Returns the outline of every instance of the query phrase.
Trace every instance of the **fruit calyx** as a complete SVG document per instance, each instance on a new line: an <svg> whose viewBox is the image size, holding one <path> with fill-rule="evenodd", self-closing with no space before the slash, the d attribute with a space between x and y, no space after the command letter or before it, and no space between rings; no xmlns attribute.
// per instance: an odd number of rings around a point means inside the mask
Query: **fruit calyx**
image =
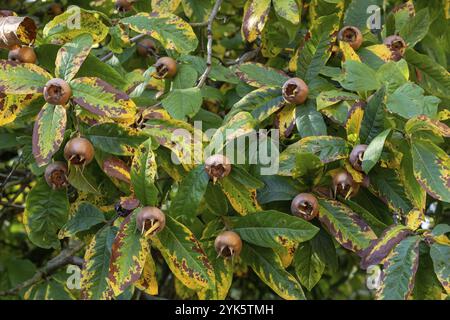
<svg viewBox="0 0 450 320"><path fill-rule="evenodd" d="M403 38L397 35L392 35L385 38L384 43L390 50L391 52L391 59L394 61L398 61L402 59L404 54L407 47L407 45Z"/></svg>
<svg viewBox="0 0 450 320"><path fill-rule="evenodd" d="M68 169L67 165L63 162L59 161L55 161L47 166L45 170L44 177L48 185L53 189L61 189L67 187L69 184L67 176L68 174Z"/></svg>
<svg viewBox="0 0 450 320"><path fill-rule="evenodd" d="M353 168L358 171L363 171L362 167L362 163L365 151L367 150L368 145L362 144L360 145L356 145L351 152L349 158L349 160Z"/></svg>
<svg viewBox="0 0 450 320"><path fill-rule="evenodd" d="M177 66L176 62L173 58L167 57L162 57L158 59L154 65L156 72L154 73L154 77L158 79L171 78L176 74L177 70Z"/></svg>
<svg viewBox="0 0 450 320"><path fill-rule="evenodd" d="M363 41L363 39L361 31L357 28L353 26L346 26L339 31L338 36L338 40L341 41L346 42L355 50L359 49Z"/></svg>
<svg viewBox="0 0 450 320"><path fill-rule="evenodd" d="M350 173L343 169L336 172L333 176L333 188L335 196L340 195L346 199L354 196L358 193L359 189L359 184L355 182Z"/></svg>
<svg viewBox="0 0 450 320"><path fill-rule="evenodd" d="M220 154L216 154L208 157L205 162L205 170L209 176L211 178L212 178L214 183L219 179L221 179L229 175L231 171L231 164L229 159L225 156Z"/></svg>
<svg viewBox="0 0 450 320"><path fill-rule="evenodd" d="M56 105L64 105L68 102L72 95L72 91L69 85L65 80L58 78L53 78L47 82L44 88L43 92L45 101L51 104Z"/></svg>
<svg viewBox="0 0 450 320"><path fill-rule="evenodd" d="M88 164L93 160L95 152L93 147L89 140L84 138L78 137L72 139L68 141L64 149L64 155L65 159L73 165L78 166L84 166Z"/></svg>
<svg viewBox="0 0 450 320"><path fill-rule="evenodd" d="M300 193L295 197L291 203L291 210L292 214L297 216L305 220L309 221L313 219L318 215L319 211L319 206L317 198L313 194L307 193Z"/></svg>
<svg viewBox="0 0 450 320"><path fill-rule="evenodd" d="M239 256L242 249L242 241L240 237L236 232L230 231L224 231L217 236L214 243L215 249L218 255L224 258L231 258L235 256Z"/></svg>
<svg viewBox="0 0 450 320"><path fill-rule="evenodd" d="M297 104L301 104L305 102L308 96L309 90L308 86L306 84L302 79L298 78L291 78L285 82L282 88L282 93L283 97L288 103Z"/></svg>
<svg viewBox="0 0 450 320"><path fill-rule="evenodd" d="M165 214L157 207L144 207L136 214L136 222L138 230L143 234L145 234L145 237L154 235L159 232L163 230L165 226L166 220Z"/></svg>

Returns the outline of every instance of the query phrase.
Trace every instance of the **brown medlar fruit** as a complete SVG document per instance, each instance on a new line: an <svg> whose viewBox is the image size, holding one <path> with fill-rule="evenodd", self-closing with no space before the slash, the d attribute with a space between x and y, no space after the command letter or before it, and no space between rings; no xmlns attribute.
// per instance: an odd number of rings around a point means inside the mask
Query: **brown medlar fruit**
<svg viewBox="0 0 450 320"><path fill-rule="evenodd" d="M357 28L353 26L346 26L339 31L338 36L338 40L340 41L347 42L354 50L358 50L360 47L363 41L363 37L361 31Z"/></svg>
<svg viewBox="0 0 450 320"><path fill-rule="evenodd" d="M301 104L305 102L308 96L309 90L308 86L306 84L302 79L298 78L291 78L285 82L282 88L282 94L284 99L288 102L294 104Z"/></svg>
<svg viewBox="0 0 450 320"><path fill-rule="evenodd" d="M226 258L234 257L235 256L239 256L242 248L242 241L239 235L232 231L224 231L217 236L214 243L215 249L219 256Z"/></svg>
<svg viewBox="0 0 450 320"><path fill-rule="evenodd" d="M165 226L166 220L165 214L157 207L144 207L136 214L136 222L138 230L142 233L145 233L145 236L153 235L163 230Z"/></svg>
<svg viewBox="0 0 450 320"><path fill-rule="evenodd" d="M51 188L56 189L61 189L67 187L69 184L67 177L68 173L68 166L63 162L57 161L48 165L45 170L44 177L47 183Z"/></svg>
<svg viewBox="0 0 450 320"><path fill-rule="evenodd" d="M59 3L52 3L49 8L48 13L53 16L55 16L59 15L63 13L63 8L61 4Z"/></svg>
<svg viewBox="0 0 450 320"><path fill-rule="evenodd" d="M23 46L10 50L8 56L8 60L23 63L32 63L32 64L36 63L37 58L33 48L27 46Z"/></svg>
<svg viewBox="0 0 450 320"><path fill-rule="evenodd" d="M386 38L385 37L384 43L390 50L392 54L390 58L394 61L398 61L402 59L404 54L407 47L407 45L403 38L397 35L393 35Z"/></svg>
<svg viewBox="0 0 450 320"><path fill-rule="evenodd" d="M208 157L205 162L205 170L209 176L209 177L213 179L214 182L219 179L223 178L229 175L231 171L231 164L229 159L225 156L220 154L216 154Z"/></svg>
<svg viewBox="0 0 450 320"><path fill-rule="evenodd" d="M138 43L136 48L138 55L145 57L149 55L151 52L155 50L155 44L153 40L147 38L140 41Z"/></svg>
<svg viewBox="0 0 450 320"><path fill-rule="evenodd" d="M51 104L56 105L65 105L72 96L72 91L69 85L65 80L58 78L53 78L47 82L44 88L43 92L45 101Z"/></svg>
<svg viewBox="0 0 450 320"><path fill-rule="evenodd" d="M362 144L360 145L356 145L351 152L349 158L349 160L353 168L358 171L363 171L362 167L362 163L364 155L364 153L369 145Z"/></svg>
<svg viewBox="0 0 450 320"><path fill-rule="evenodd" d="M177 70L177 66L176 62L173 58L167 57L162 57L158 59L154 65L156 69L156 73L154 75L155 78L160 79L167 78L171 78L176 75Z"/></svg>
<svg viewBox="0 0 450 320"><path fill-rule="evenodd" d="M94 148L90 141L84 138L78 137L72 139L68 141L64 149L64 156L67 161L76 166L89 164L93 160L95 152Z"/></svg>
<svg viewBox="0 0 450 320"><path fill-rule="evenodd" d="M115 4L116 10L122 13L123 13L127 12L131 10L133 5L133 1L129 0L116 0Z"/></svg>
<svg viewBox="0 0 450 320"><path fill-rule="evenodd" d="M340 170L333 175L333 188L335 196L340 195L346 199L354 196L358 193L360 185L354 181L350 173L345 170Z"/></svg>
<svg viewBox="0 0 450 320"><path fill-rule="evenodd" d="M309 221L313 219L318 215L319 211L319 205L317 199L313 194L307 193L300 193L295 197L291 203L291 210L292 214L297 216L305 220Z"/></svg>

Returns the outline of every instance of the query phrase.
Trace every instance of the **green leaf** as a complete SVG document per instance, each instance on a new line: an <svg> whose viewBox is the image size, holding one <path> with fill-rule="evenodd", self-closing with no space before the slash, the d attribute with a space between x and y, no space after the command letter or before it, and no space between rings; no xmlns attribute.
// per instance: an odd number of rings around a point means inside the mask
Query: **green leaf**
<svg viewBox="0 0 450 320"><path fill-rule="evenodd" d="M413 161L410 147L407 145L401 161L399 171L406 193L416 208L420 210L424 210L426 205L426 191L421 186L416 179L414 175Z"/></svg>
<svg viewBox="0 0 450 320"><path fill-rule="evenodd" d="M382 279L381 285L376 294L377 299L382 300L406 300L412 292L414 286L415 276L418 266L420 236L412 236L401 241L387 257L383 267L384 273Z"/></svg>
<svg viewBox="0 0 450 320"><path fill-rule="evenodd" d="M101 229L90 242L84 256L84 266L82 270L81 285L81 295L83 299L90 300L101 300L109 299L110 295L110 288L107 280L109 273L109 269L111 254L111 248L117 232L117 227L108 226Z"/></svg>
<svg viewBox="0 0 450 320"><path fill-rule="evenodd" d="M134 148L136 148L148 138L145 134L124 126L114 123L106 123L92 126L85 132L85 136L91 141L95 148L111 154L122 156L129 156L133 155Z"/></svg>
<svg viewBox="0 0 450 320"><path fill-rule="evenodd" d="M430 19L429 11L426 7L425 9L420 10L412 17L403 26L399 31L399 35L403 38L409 47L412 48L426 36L432 21Z"/></svg>
<svg viewBox="0 0 450 320"><path fill-rule="evenodd" d="M49 163L52 157L59 149L64 139L64 135L66 128L67 117L65 108L60 105L45 104L41 111L39 113L33 128L32 149L36 162L40 166L42 166Z"/></svg>
<svg viewBox="0 0 450 320"><path fill-rule="evenodd" d="M180 53L185 54L195 50L198 44L198 40L191 26L186 22L177 16L168 12L162 13L155 12L149 13L142 12L132 16L121 19L122 23L129 26L132 30L143 34L147 34L161 43L166 49L175 50Z"/></svg>
<svg viewBox="0 0 450 320"><path fill-rule="evenodd" d="M62 44L71 41L80 35L86 33L91 34L94 43L99 43L104 40L108 33L108 28L94 12L83 9L76 6L70 6L65 12L57 16L52 20L46 24L43 30L43 37L49 42L56 44Z"/></svg>
<svg viewBox="0 0 450 320"><path fill-rule="evenodd" d="M309 240L316 235L319 229L310 223L296 217L273 210L256 212L245 216L232 219L233 230L239 234L243 240L261 247L276 248L284 247L288 244L294 242L304 242Z"/></svg>
<svg viewBox="0 0 450 320"><path fill-rule="evenodd" d="M60 248L60 243L57 234L59 229L66 223L68 217L69 207L69 203L67 197L66 190L52 190L45 181L44 179L39 179L36 184L31 190L27 196L24 214L24 225L29 238L36 246L43 248Z"/></svg>
<svg viewBox="0 0 450 320"><path fill-rule="evenodd" d="M446 69L438 64L436 62L426 55L421 54L410 48L408 48L405 53L404 58L409 64L415 67L420 76L417 77L417 83L427 91L436 96L441 98L450 99L450 75Z"/></svg>
<svg viewBox="0 0 450 320"><path fill-rule="evenodd" d="M240 65L236 70L236 72L240 79L249 85L255 87L261 87L265 86L272 87L282 87L284 83L289 79L287 75L280 71L273 68L267 67L261 64L257 63L248 62Z"/></svg>
<svg viewBox="0 0 450 320"><path fill-rule="evenodd" d="M136 226L136 216L141 209L139 207L131 214L127 216L123 222L122 222L112 245L109 269L108 282L114 295L117 296L124 292L127 288L140 278L145 262L149 250L147 240L143 237L142 237Z"/></svg>
<svg viewBox="0 0 450 320"><path fill-rule="evenodd" d="M24 64L12 61L4 60L0 60L0 92L7 94L28 94L41 93L45 85L52 77L49 73L37 65L25 63Z"/></svg>
<svg viewBox="0 0 450 320"><path fill-rule="evenodd" d="M320 206L319 219L322 224L335 239L339 243L345 248L358 253L369 246L370 241L376 238L376 236L370 227L356 214L347 207L338 201L321 199L319 201Z"/></svg>
<svg viewBox="0 0 450 320"><path fill-rule="evenodd" d="M407 119L421 115L425 115L433 118L437 116L438 106L441 100L433 96L424 96L424 91L420 86L409 82L398 88L393 94L388 96L386 104L388 110L401 116Z"/></svg>
<svg viewBox="0 0 450 320"><path fill-rule="evenodd" d="M437 277L447 293L448 295L450 292L450 267L449 263L450 259L450 245L435 243L431 245L430 251L430 255L433 261L434 270Z"/></svg>
<svg viewBox="0 0 450 320"><path fill-rule="evenodd" d="M55 64L56 65L55 72L55 77L63 79L66 81L72 80L89 54L93 43L93 37L89 34L82 34L74 38L72 42L66 44L59 49L56 59Z"/></svg>
<svg viewBox="0 0 450 320"><path fill-rule="evenodd" d="M370 91L379 89L382 86L378 79L375 71L368 66L360 62L356 61L347 61L342 65L345 72L343 79L339 81L343 88L352 91Z"/></svg>
<svg viewBox="0 0 450 320"><path fill-rule="evenodd" d="M198 22L202 22L207 21L208 17L209 19L209 14L213 6L213 4L211 0L182 0L182 3L185 14L193 21Z"/></svg>
<svg viewBox="0 0 450 320"><path fill-rule="evenodd" d="M304 243L300 244L295 253L294 262L296 274L300 281L303 286L309 291L315 286L322 276L326 266L325 263L320 255L319 251L317 251L314 245L314 239L309 242Z"/></svg>
<svg viewBox="0 0 450 320"><path fill-rule="evenodd" d="M88 202L83 201L79 204L75 213L64 226L60 232L60 238L67 237L71 237L82 231L88 230L92 227L102 223L106 222L103 212L93 205Z"/></svg>
<svg viewBox="0 0 450 320"><path fill-rule="evenodd" d="M337 90L332 90L328 91L324 91L320 92L320 93L316 99L317 106L317 110L321 110L337 104L343 101L355 101L361 99L358 95L351 93L343 91Z"/></svg>
<svg viewBox="0 0 450 320"><path fill-rule="evenodd" d="M391 61L382 65L377 71L377 75L379 79L385 86L387 90L388 95L392 94L396 90L400 87L408 83L409 76L409 72L408 63L403 59L397 62Z"/></svg>
<svg viewBox="0 0 450 320"><path fill-rule="evenodd" d="M314 100L308 100L305 105L303 105L296 107L296 123L297 129L299 133L302 138L313 136L327 136L327 128L325 122L321 113L316 110L317 108L315 104Z"/></svg>
<svg viewBox="0 0 450 320"><path fill-rule="evenodd" d="M205 170L204 165L199 165L188 173L181 182L175 197L172 199L170 207L170 215L175 219L191 223L194 221L199 207L207 188L210 179Z"/></svg>
<svg viewBox="0 0 450 320"><path fill-rule="evenodd" d="M413 161L414 175L417 180L430 196L441 201L450 202L450 191L449 187L450 179L450 159L447 153L430 141L414 139L411 144L411 149Z"/></svg>
<svg viewBox="0 0 450 320"><path fill-rule="evenodd" d="M183 64L177 68L177 73L172 83L173 89L186 89L191 88L195 85L197 80L198 74L195 68L189 65Z"/></svg>
<svg viewBox="0 0 450 320"><path fill-rule="evenodd" d="M429 117L422 115L409 119L405 125L405 132L412 137L417 136L424 131L431 131L434 135L438 136L442 136L447 138L450 137L450 128L442 122L435 120L429 118Z"/></svg>
<svg viewBox="0 0 450 320"><path fill-rule="evenodd" d="M253 42L260 36L263 29L268 19L271 4L271 0L247 0L244 9L244 13L242 27L242 35L245 40L249 42Z"/></svg>
<svg viewBox="0 0 450 320"><path fill-rule="evenodd" d="M178 7L181 2L181 0L152 0L151 2L151 6L153 11L162 12L174 12Z"/></svg>
<svg viewBox="0 0 450 320"><path fill-rule="evenodd" d="M167 97L162 100L162 104L164 108L168 111L171 116L176 119L184 119L187 117L193 117L199 110L201 106L203 101L201 92L199 88L190 88L186 89L175 89L170 92Z"/></svg>
<svg viewBox="0 0 450 320"><path fill-rule="evenodd" d="M193 290L199 290L213 287L214 283L214 270L207 256L200 243L189 229L168 215L166 215L166 226L152 241L161 253L173 274L187 287Z"/></svg>
<svg viewBox="0 0 450 320"><path fill-rule="evenodd" d="M95 77L83 77L75 79L70 82L73 94L73 101L80 106L90 112L97 115L116 119L128 120L133 118L136 111L136 106L132 100L123 92L119 91L103 80Z"/></svg>
<svg viewBox="0 0 450 320"><path fill-rule="evenodd" d="M151 147L151 140L148 140L138 147L134 156L131 167L131 181L136 197L143 206L152 206L157 205L158 191L154 183L157 172L157 166L154 152Z"/></svg>
<svg viewBox="0 0 450 320"><path fill-rule="evenodd" d="M374 138L368 146L364 154L362 164L362 168L367 175L371 169L376 165L380 158L383 150L386 139L390 133L392 129L387 129Z"/></svg>
<svg viewBox="0 0 450 320"><path fill-rule="evenodd" d="M278 16L279 16L293 24L297 25L300 21L300 12L301 8L299 8L298 3L294 0L274 0L272 1L273 3L274 9Z"/></svg>
<svg viewBox="0 0 450 320"><path fill-rule="evenodd" d="M377 136L384 130L384 120L385 114L383 108L383 104L385 97L385 86L376 92L368 103L364 110L364 115L363 120L360 131L360 141L363 143L368 144Z"/></svg>
<svg viewBox="0 0 450 320"><path fill-rule="evenodd" d="M352 0L347 9L345 13L344 21L344 25L349 26L353 26L357 27L362 31L367 30L367 21L369 17L374 13L372 12L368 12L368 8L372 5L376 5L381 8L383 4L383 0Z"/></svg>

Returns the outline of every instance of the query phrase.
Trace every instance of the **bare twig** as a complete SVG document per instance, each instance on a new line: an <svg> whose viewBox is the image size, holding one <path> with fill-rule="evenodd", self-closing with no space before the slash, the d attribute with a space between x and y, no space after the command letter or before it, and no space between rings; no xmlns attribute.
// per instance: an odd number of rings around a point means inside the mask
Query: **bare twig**
<svg viewBox="0 0 450 320"><path fill-rule="evenodd" d="M242 64L255 58L259 53L261 49L262 48L258 47L250 51L246 52L238 58L237 59L226 63L227 66L238 65Z"/></svg>
<svg viewBox="0 0 450 320"><path fill-rule="evenodd" d="M39 282L48 276L56 272L60 268L68 264L71 264L73 260L73 255L82 249L86 245L81 242L75 242L65 249L60 252L56 257L52 259L43 267L38 270L33 277L19 284L13 288L5 291L0 292L0 296L8 296L15 295L23 289L27 288Z"/></svg>
<svg viewBox="0 0 450 320"><path fill-rule="evenodd" d="M207 30L207 39L208 37L207 46L207 55L206 62L207 66L204 72L199 79L199 81L197 85L197 88L201 88L205 83L208 76L211 71L212 67L212 44L213 40L212 27L213 22L219 10L222 3L222 0L216 0L216 2L208 19Z"/></svg>
<svg viewBox="0 0 450 320"><path fill-rule="evenodd" d="M135 36L130 39L130 42L134 43L138 41L147 35L145 34L140 34ZM106 54L106 55L101 58L100 57L100 61L104 62L108 60L113 56L113 52L111 51Z"/></svg>

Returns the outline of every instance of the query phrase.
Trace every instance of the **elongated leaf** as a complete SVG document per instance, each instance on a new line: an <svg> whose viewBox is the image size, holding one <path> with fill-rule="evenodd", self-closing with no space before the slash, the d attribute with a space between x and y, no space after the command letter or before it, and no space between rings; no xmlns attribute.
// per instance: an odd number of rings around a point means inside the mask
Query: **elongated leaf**
<svg viewBox="0 0 450 320"><path fill-rule="evenodd" d="M151 140L149 140L144 143L136 150L131 167L131 182L136 196L140 203L146 206L156 205L158 193L158 191L154 183L157 171L157 166L154 153L151 148Z"/></svg>
<svg viewBox="0 0 450 320"><path fill-rule="evenodd" d="M301 137L303 138L311 136L327 136L327 128L325 122L321 113L316 110L317 108L315 104L314 100L308 100L306 105L298 106L296 109L296 123L297 129Z"/></svg>
<svg viewBox="0 0 450 320"><path fill-rule="evenodd" d="M109 117L115 119L126 119L133 118L136 111L136 107L133 101L123 92L116 89L106 82L98 78L90 77L83 77L72 80L70 83L72 89L74 102L90 112L102 116Z"/></svg>
<svg viewBox="0 0 450 320"><path fill-rule="evenodd" d="M374 138L384 130L384 115L383 104L385 97L385 88L383 87L376 92L368 103L364 110L364 116L360 132L360 139L361 143L369 144Z"/></svg>
<svg viewBox="0 0 450 320"><path fill-rule="evenodd" d="M71 237L75 235L79 232L88 230L92 227L101 223L106 222L105 217L102 211L101 211L93 205L88 202L81 202L78 207L75 213L60 231L60 238L67 237Z"/></svg>
<svg viewBox="0 0 450 320"><path fill-rule="evenodd" d="M0 60L0 92L7 94L27 94L42 93L45 85L52 77L49 73L40 67L34 64L14 62L14 61Z"/></svg>
<svg viewBox="0 0 450 320"><path fill-rule="evenodd" d="M130 169L126 163L120 159L115 157L108 157L108 158L104 160L102 164L102 168L106 175L112 178L117 179L126 183L131 183L130 170Z"/></svg>
<svg viewBox="0 0 450 320"><path fill-rule="evenodd" d="M347 133L347 140L352 143L355 144L359 143L360 139L360 135L364 114L364 109L362 103L355 103L348 112L347 117L345 124L345 128Z"/></svg>
<svg viewBox="0 0 450 320"><path fill-rule="evenodd" d="M59 149L64 139L64 135L66 128L67 117L66 110L63 106L46 104L39 113L33 129L33 142L32 151L38 165L42 166L50 162L51 158Z"/></svg>
<svg viewBox="0 0 450 320"><path fill-rule="evenodd" d="M442 136L447 138L450 137L450 128L442 122L432 119L424 115L419 116L415 117L408 120L405 126L405 132L412 136L417 135L425 131L430 131L434 134L438 136Z"/></svg>
<svg viewBox="0 0 450 320"><path fill-rule="evenodd" d="M66 44L59 49L56 59L55 64L56 65L55 72L56 77L69 81L76 75L79 69L89 54L93 43L93 37L89 34L83 34L72 40L72 42Z"/></svg>
<svg viewBox="0 0 450 320"><path fill-rule="evenodd" d="M376 164L379 160L387 137L390 133L392 129L387 129L381 133L373 139L364 153L363 161L362 163L362 167L365 173L369 173L369 172Z"/></svg>
<svg viewBox="0 0 450 320"><path fill-rule="evenodd" d="M411 148L412 156L413 160L414 174L417 180L427 192L432 197L446 202L450 202L450 159L447 153L430 141L419 140L417 139L412 141Z"/></svg>
<svg viewBox="0 0 450 320"><path fill-rule="evenodd" d="M301 287L297 280L283 268L282 263L278 255L271 249L244 244L241 254L242 260L248 263L253 270L263 282L271 288L277 294L282 298L288 300L306 300L305 296Z"/></svg>
<svg viewBox="0 0 450 320"><path fill-rule="evenodd" d="M450 258L450 246L438 243L434 243L430 249L430 255L433 261L434 270L437 277L447 293L448 295L450 292L450 268L449 264Z"/></svg>
<svg viewBox="0 0 450 320"><path fill-rule="evenodd" d="M214 270L207 256L200 243L189 229L168 215L166 215L166 226L152 241L161 253L169 267L176 277L187 287L193 290L199 290L213 287L214 279Z"/></svg>
<svg viewBox="0 0 450 320"><path fill-rule="evenodd" d="M124 18L120 21L124 24L129 26L133 30L139 33L147 34L161 43L166 49L173 50L186 54L196 49L198 42L197 38L190 25L177 16L167 12L158 12L146 13L142 12L133 16Z"/></svg>
<svg viewBox="0 0 450 320"><path fill-rule="evenodd" d="M84 256L84 265L82 270L81 285L82 299L93 300L108 299L110 296L109 291L109 287L107 279L109 274L109 269L111 253L111 247L117 232L117 228L108 226L100 230L91 241L88 246Z"/></svg>
<svg viewBox="0 0 450 320"><path fill-rule="evenodd" d="M26 112L28 108L34 106L33 102L39 103L40 102L35 100L41 95L37 94L14 95L10 95L0 94L0 127L14 122L21 114Z"/></svg>
<svg viewBox="0 0 450 320"><path fill-rule="evenodd" d="M297 217L285 214L274 210L257 212L241 217L233 219L232 222L233 230L240 234L242 239L246 241L261 247L277 248L284 247L289 243L296 242L302 242L307 241L316 235L319 229L310 223Z"/></svg>
<svg viewBox="0 0 450 320"><path fill-rule="evenodd" d="M244 9L244 14L242 28L242 34L244 39L249 42L252 42L256 40L258 36L260 36L263 29L267 21L270 8L271 2L270 0L247 0Z"/></svg>
<svg viewBox="0 0 450 320"><path fill-rule="evenodd" d="M156 265L150 251L146 256L144 267L141 277L135 284L138 289L150 295L158 295L158 286L156 274Z"/></svg>
<svg viewBox="0 0 450 320"><path fill-rule="evenodd" d="M412 292L414 286L415 276L418 266L420 236L412 236L401 241L388 256L384 265L384 270L380 288L378 289L376 297L380 300L406 300Z"/></svg>
<svg viewBox="0 0 450 320"><path fill-rule="evenodd" d="M403 183L407 195L417 209L422 210L426 207L426 190L422 188L422 187L416 179L414 175L413 161L411 151L408 145L408 147L402 158L399 170L400 177Z"/></svg>
<svg viewBox="0 0 450 320"><path fill-rule="evenodd" d="M426 8L418 11L415 16L414 16L408 20L399 31L400 36L404 39L408 46L412 48L420 41L425 37L428 32L430 26L432 21L430 19L429 10Z"/></svg>
<svg viewBox="0 0 450 320"><path fill-rule="evenodd" d="M268 86L271 87L280 87L289 79L287 75L280 71L273 68L267 67L261 64L257 63L248 62L241 65L237 68L236 72L240 79L249 85L256 87Z"/></svg>
<svg viewBox="0 0 450 320"><path fill-rule="evenodd" d="M295 267L296 273L302 285L306 287L310 291L317 283L320 279L325 269L325 264L322 258L318 252L317 252L312 244L313 241L300 244L295 253L294 263Z"/></svg>
<svg viewBox="0 0 450 320"><path fill-rule="evenodd" d="M59 229L66 223L68 216L69 208L69 204L65 190L52 190L45 181L44 179L39 179L28 195L26 201L26 207L24 213L24 226L30 240L36 245L43 248L59 248L60 244L57 234Z"/></svg>
<svg viewBox="0 0 450 320"><path fill-rule="evenodd" d="M375 239L376 236L369 226L356 214L349 209L349 208L337 201L331 200L319 199L320 206L319 219L321 222L327 229L332 236L345 248L360 254L362 250L368 247L371 240Z"/></svg>
<svg viewBox="0 0 450 320"><path fill-rule="evenodd" d="M123 292L132 284L140 278L148 252L148 244L146 239L142 237L136 226L136 216L140 209L136 209L132 214L128 215L122 223L112 245L111 257L109 267L108 282L115 296L117 296Z"/></svg>
<svg viewBox="0 0 450 320"><path fill-rule="evenodd" d="M277 15L294 24L298 24L300 21L300 14L301 8L299 8L298 3L294 0L272 0L275 11Z"/></svg>
<svg viewBox="0 0 450 320"><path fill-rule="evenodd" d="M358 100L360 99L358 95L351 93L343 91L335 90L331 90L329 91L324 91L320 93L317 97L316 101L317 105L317 110L321 110L328 107L340 103L338 102L347 101L353 101Z"/></svg>

